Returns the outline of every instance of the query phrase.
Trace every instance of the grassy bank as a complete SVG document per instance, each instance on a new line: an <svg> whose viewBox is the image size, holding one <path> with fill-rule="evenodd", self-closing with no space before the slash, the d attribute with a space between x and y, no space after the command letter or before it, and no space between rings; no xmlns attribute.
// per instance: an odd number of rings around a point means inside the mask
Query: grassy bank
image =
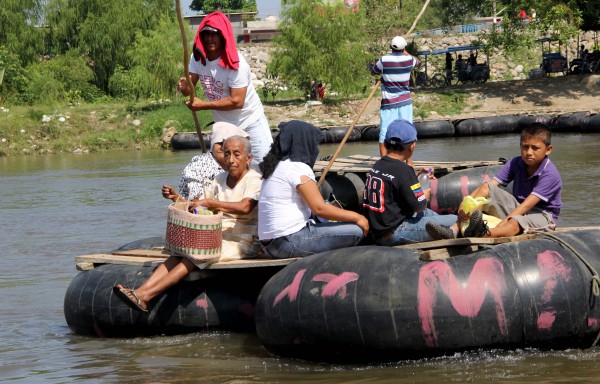
<svg viewBox="0 0 600 384"><path fill-rule="evenodd" d="M191 131L195 130L192 114L181 102L170 102L144 102L136 104L118 103L41 106L21 106L3 107L0 111L0 155L31 154L46 154L72 152L96 152L103 151L159 148L164 127L171 126L180 131ZM198 113L200 124L204 125L211 120L211 113L205 111Z"/></svg>
<svg viewBox="0 0 600 384"><path fill-rule="evenodd" d="M139 150L146 149L156 149L164 146L161 140L164 128L173 127L179 132L195 130L192 114L182 100L161 102L149 101L136 103L114 102L99 104L60 105L46 106L16 106L0 108L0 156L13 155ZM441 115L451 115L459 113L464 107L469 94L465 92L444 91L438 92L432 91L420 92L414 99L415 116L427 118L431 111L436 111ZM310 113L304 106L305 101L298 98L289 98L285 100L278 99L266 101L265 105L285 105L275 121L272 117L271 125L276 127L279 122L292 118L303 118L287 116L285 111L291 104ZM331 99L325 102L327 108L338 110L340 116L356 113L338 100ZM210 112L203 111L198 113L200 124L204 126L213 119ZM326 125L335 125L332 121Z"/></svg>

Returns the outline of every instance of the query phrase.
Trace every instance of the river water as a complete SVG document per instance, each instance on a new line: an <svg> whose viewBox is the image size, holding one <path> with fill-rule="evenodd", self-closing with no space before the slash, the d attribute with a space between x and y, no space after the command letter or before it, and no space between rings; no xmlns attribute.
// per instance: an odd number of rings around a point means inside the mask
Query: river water
<svg viewBox="0 0 600 384"><path fill-rule="evenodd" d="M600 349L559 351L518 350L514 351L476 351L440 358L375 365L329 365L275 357L267 353L254 335L217 331L178 336L129 339L103 339L78 336L69 330L63 316L63 298L68 285L76 273L74 259L77 255L107 252L132 240L164 234L167 203L160 194L161 184L177 185L179 173L195 152L148 151L128 153L10 157L0 158L0 246L0 381L29 383L102 382L140 382L269 383L292 382L312 383L429 382L475 382L494 381L504 383L539 382L595 382L600 372L597 361L600 357ZM563 177L563 208L560 226L600 225L597 204L600 193L600 163L599 136L591 134L556 134L553 139L555 151L551 156ZM417 145L416 160L457 161L462 160L493 160L518 154L518 137L514 135L420 140ZM378 154L376 143L347 143L340 156L358 153L372 155ZM320 155L333 154L338 145L323 145Z"/></svg>

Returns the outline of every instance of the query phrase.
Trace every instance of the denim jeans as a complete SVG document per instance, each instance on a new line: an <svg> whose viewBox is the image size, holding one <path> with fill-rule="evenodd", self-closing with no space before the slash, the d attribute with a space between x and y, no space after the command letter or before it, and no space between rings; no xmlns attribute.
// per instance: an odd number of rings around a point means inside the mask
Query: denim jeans
<svg viewBox="0 0 600 384"><path fill-rule="evenodd" d="M428 234L425 229L426 223L431 221L435 223L450 226L457 221L457 215L439 215L435 212L429 209L425 209L423 212L419 213L412 217L406 219L398 226L390 237L386 239L378 238L373 239L379 245L390 246L420 242L433 240Z"/></svg>
<svg viewBox="0 0 600 384"><path fill-rule="evenodd" d="M263 247L268 255L274 258L284 258L303 257L330 250L357 245L363 239L363 231L355 224L335 222L315 224L309 221L304 228L295 233L274 239L267 245Z"/></svg>
<svg viewBox="0 0 600 384"><path fill-rule="evenodd" d="M251 165L253 169L257 170L260 173L258 165L269 151L273 141L268 121L264 113L263 116L255 122L246 127L244 130L249 136L251 146L251 150L253 157Z"/></svg>

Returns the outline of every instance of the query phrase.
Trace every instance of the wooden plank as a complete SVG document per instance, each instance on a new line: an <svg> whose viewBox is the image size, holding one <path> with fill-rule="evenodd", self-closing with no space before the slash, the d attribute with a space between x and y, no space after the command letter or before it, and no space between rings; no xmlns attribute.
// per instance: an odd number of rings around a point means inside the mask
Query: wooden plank
<svg viewBox="0 0 600 384"><path fill-rule="evenodd" d="M419 259L423 261L444 260L450 258L447 248L440 248L442 249L437 249L427 250L420 253L419 258Z"/></svg>
<svg viewBox="0 0 600 384"><path fill-rule="evenodd" d="M556 228L555 232L566 232L576 230L589 230L587 229L595 230L599 230L600 228L600 226L574 226L570 227L560 227ZM552 233L554 232L549 232Z"/></svg>
<svg viewBox="0 0 600 384"><path fill-rule="evenodd" d="M154 267L159 265L171 254L158 248L150 250L140 250L116 251L112 254L97 254L76 256L76 266L78 270L89 270L100 264L116 264L150 266ZM434 241L397 246L393 248L421 249L423 257L440 257L446 253L449 257L457 253L448 249L467 246L493 245L536 238L541 234L531 233L512 237L492 238L464 238ZM284 266L298 259L248 259L215 263L205 268L209 270L267 267ZM577 230L600 230L600 226L574 226L572 227L558 227L553 233L567 232Z"/></svg>
<svg viewBox="0 0 600 384"><path fill-rule="evenodd" d="M348 172L368 172L379 157L363 155L352 155L348 157L338 158L332 165L330 171L341 175ZM482 166L497 165L503 164L499 161L462 161L458 162L426 161L415 161L415 169L419 170L422 168L433 168L435 173L442 174L450 173L457 170ZM316 175L320 175L324 169L328 166L329 161L319 160L314 165L313 170Z"/></svg>
<svg viewBox="0 0 600 384"><path fill-rule="evenodd" d="M131 256L139 256L157 258L165 258L171 255L171 253L167 251L163 250L152 250L134 249L136 250L118 251L118 250L113 252L112 255Z"/></svg>
<svg viewBox="0 0 600 384"><path fill-rule="evenodd" d="M349 155L348 157L353 159L364 160L366 161L371 160L375 161L379 159L379 157L367 155L359 154Z"/></svg>
<svg viewBox="0 0 600 384"><path fill-rule="evenodd" d="M510 238L458 238L456 239L451 239L441 240L419 243L401 245L395 246L395 248L426 249L444 248L457 246L476 245L494 245L503 243L510 242Z"/></svg>
<svg viewBox="0 0 600 384"><path fill-rule="evenodd" d="M477 245L472 245L468 246L454 247L423 250L419 255L419 259L423 261L443 260L451 257L465 255L478 251L479 249Z"/></svg>
<svg viewBox="0 0 600 384"><path fill-rule="evenodd" d="M161 259L156 257L128 256L121 256L106 254L95 254L91 255L84 255L75 257L76 266L78 270L89 270L89 263L95 266L99 264L109 264L132 265L151 267L155 267L161 264L166 258Z"/></svg>
<svg viewBox="0 0 600 384"><path fill-rule="evenodd" d="M424 250L429 249L453 247L457 246L478 245L495 245L509 242L520 241L530 239L537 237L537 234L527 234L510 237L488 238L477 238L473 237L441 240L419 243L410 244L395 246L395 248L401 248L420 249Z"/></svg>
<svg viewBox="0 0 600 384"><path fill-rule="evenodd" d="M78 269L84 270L88 270L90 263L94 265L103 264L113 264L136 265L152 267L158 266L169 256L168 254L149 256L144 256L141 251L138 255L97 254L77 256L75 259ZM219 262L208 266L204 269L210 270L229 269L264 267L271 267L284 266L298 259L296 258L291 258L287 259L247 259Z"/></svg>

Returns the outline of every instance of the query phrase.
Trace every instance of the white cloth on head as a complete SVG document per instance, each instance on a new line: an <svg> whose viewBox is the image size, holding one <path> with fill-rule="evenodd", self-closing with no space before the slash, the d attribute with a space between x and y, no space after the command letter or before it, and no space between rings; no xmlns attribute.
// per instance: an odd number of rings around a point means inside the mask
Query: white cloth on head
<svg viewBox="0 0 600 384"><path fill-rule="evenodd" d="M220 143L230 137L235 136L249 137L249 134L235 125L230 123L224 122L215 122L212 127L210 152L212 152L215 144Z"/></svg>
<svg viewBox="0 0 600 384"><path fill-rule="evenodd" d="M193 157L188 165L183 170L179 185L179 193L182 198L190 200L203 196L205 190L211 186L212 181L217 174L218 174L224 171L211 153L204 153L204 154Z"/></svg>

